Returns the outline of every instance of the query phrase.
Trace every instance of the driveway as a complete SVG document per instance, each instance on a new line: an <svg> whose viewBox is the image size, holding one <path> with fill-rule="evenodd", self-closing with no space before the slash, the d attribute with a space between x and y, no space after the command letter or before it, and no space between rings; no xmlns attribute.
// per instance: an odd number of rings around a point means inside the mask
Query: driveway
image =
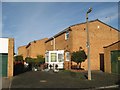
<svg viewBox="0 0 120 90"><path fill-rule="evenodd" d="M92 71L92 80L90 81L89 82L86 78L87 72L78 72L64 71L64 70L57 73L55 73L51 71L47 72L43 71L32 71L21 74L13 77L12 80L11 88L73 88L88 89L88 88L90 89L105 88L106 86L110 87L109 86L117 87L118 89L118 86L114 86L119 84L119 80L120 76L106 73L104 73L100 71Z"/></svg>

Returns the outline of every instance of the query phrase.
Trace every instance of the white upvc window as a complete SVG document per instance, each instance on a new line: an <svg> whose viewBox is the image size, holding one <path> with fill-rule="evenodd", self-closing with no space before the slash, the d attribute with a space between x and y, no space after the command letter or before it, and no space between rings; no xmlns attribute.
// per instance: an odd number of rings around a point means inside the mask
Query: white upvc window
<svg viewBox="0 0 120 90"><path fill-rule="evenodd" d="M51 53L51 62L57 62L57 53Z"/></svg>
<svg viewBox="0 0 120 90"><path fill-rule="evenodd" d="M66 61L70 61L70 52L65 52Z"/></svg>
<svg viewBox="0 0 120 90"><path fill-rule="evenodd" d="M49 53L48 52L44 55L46 56L45 61L48 62L49 62Z"/></svg>
<svg viewBox="0 0 120 90"><path fill-rule="evenodd" d="M68 30L65 34L65 40L68 40L69 38L69 32Z"/></svg>
<svg viewBox="0 0 120 90"><path fill-rule="evenodd" d="M58 53L58 62L64 62L64 55L62 53Z"/></svg>

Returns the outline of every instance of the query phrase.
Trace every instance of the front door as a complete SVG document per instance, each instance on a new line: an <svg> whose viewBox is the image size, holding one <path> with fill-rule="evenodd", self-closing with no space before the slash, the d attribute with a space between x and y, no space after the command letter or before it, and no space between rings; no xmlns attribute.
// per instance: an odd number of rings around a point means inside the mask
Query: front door
<svg viewBox="0 0 120 90"><path fill-rule="evenodd" d="M116 51L111 51L111 72L113 73L120 74L120 50L114 50Z"/></svg>
<svg viewBox="0 0 120 90"><path fill-rule="evenodd" d="M104 54L102 52L100 55L100 71L101 69L104 73Z"/></svg>

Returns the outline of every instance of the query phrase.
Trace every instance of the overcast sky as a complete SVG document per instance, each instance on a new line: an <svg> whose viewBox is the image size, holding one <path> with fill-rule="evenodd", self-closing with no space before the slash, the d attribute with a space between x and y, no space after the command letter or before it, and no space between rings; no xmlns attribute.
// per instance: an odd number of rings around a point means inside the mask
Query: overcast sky
<svg viewBox="0 0 120 90"><path fill-rule="evenodd" d="M72 25L79 23L85 22L85 15L90 6L91 7L94 8L93 9L91 13L89 13L89 20L93 20L98 19L116 28L118 28L118 3L116 2L90 2L92 3L86 2L43 2L2 2L2 37L11 37L15 39L15 52L17 52L17 49L19 46L26 45L30 42L32 41L41 39L47 37L49 38L59 32ZM3 1L8 1L6 0L5 0Z"/></svg>

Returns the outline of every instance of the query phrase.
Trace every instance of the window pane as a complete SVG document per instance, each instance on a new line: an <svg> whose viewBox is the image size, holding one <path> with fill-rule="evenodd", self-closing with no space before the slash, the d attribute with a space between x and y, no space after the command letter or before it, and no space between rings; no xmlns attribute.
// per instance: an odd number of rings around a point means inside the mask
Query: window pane
<svg viewBox="0 0 120 90"><path fill-rule="evenodd" d="M46 53L46 62L48 62L49 58L49 53Z"/></svg>
<svg viewBox="0 0 120 90"><path fill-rule="evenodd" d="M51 62L56 62L57 60L57 54L55 53L51 53Z"/></svg>
<svg viewBox="0 0 120 90"><path fill-rule="evenodd" d="M68 40L69 38L69 34L68 30L65 34L65 40Z"/></svg>
<svg viewBox="0 0 120 90"><path fill-rule="evenodd" d="M69 61L70 59L70 53L68 52L66 52L66 61Z"/></svg>
<svg viewBox="0 0 120 90"><path fill-rule="evenodd" d="M48 62L49 58L49 54L48 51L45 55L45 62Z"/></svg>
<svg viewBox="0 0 120 90"><path fill-rule="evenodd" d="M63 58L63 54L58 54L58 60L59 62L63 62L64 61Z"/></svg>

